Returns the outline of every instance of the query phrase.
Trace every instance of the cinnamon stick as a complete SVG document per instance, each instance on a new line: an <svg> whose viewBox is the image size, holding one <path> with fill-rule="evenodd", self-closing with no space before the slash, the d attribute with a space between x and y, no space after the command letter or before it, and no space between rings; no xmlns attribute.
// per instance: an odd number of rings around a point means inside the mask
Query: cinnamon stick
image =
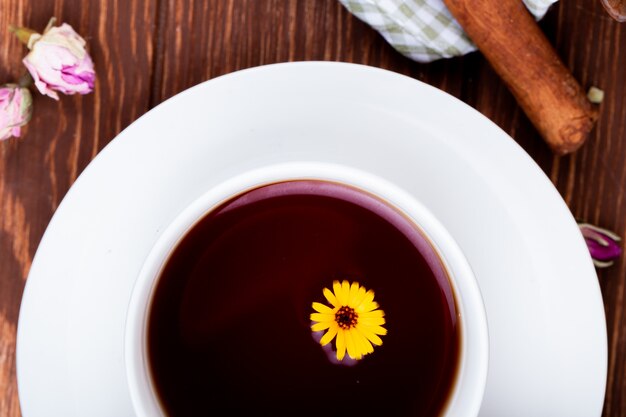
<svg viewBox="0 0 626 417"><path fill-rule="evenodd" d="M626 0L601 0L604 7L611 17L613 17L616 21L621 22L626 22Z"/></svg>
<svg viewBox="0 0 626 417"><path fill-rule="evenodd" d="M597 118L597 111L587 99L585 93L569 71L563 64L553 48L531 15L520 0L444 0L447 7L507 85L528 117L554 152L562 155L576 150L584 143Z"/></svg>

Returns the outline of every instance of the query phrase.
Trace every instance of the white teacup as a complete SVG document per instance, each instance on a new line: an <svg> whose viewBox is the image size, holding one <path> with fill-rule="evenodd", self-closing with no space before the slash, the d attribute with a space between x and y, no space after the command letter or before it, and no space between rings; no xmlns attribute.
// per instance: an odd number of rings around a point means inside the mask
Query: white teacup
<svg viewBox="0 0 626 417"><path fill-rule="evenodd" d="M479 411L485 387L488 363L488 334L485 310L477 282L470 267L459 246L434 216L408 193L395 185L371 174L348 167L323 163L300 162L273 165L247 172L223 182L209 190L179 214L159 238L147 258L135 284L128 310L125 339L125 357L128 383L135 412L139 416L160 416L165 414L160 404L151 378L147 356L147 325L150 302L160 272L170 253L200 218L223 202L243 192L263 185L290 180L305 179L327 180L353 186L377 196L402 212L413 221L428 239L444 264L451 282L457 304L461 335L459 364L455 381L442 415L446 417L476 417Z"/></svg>

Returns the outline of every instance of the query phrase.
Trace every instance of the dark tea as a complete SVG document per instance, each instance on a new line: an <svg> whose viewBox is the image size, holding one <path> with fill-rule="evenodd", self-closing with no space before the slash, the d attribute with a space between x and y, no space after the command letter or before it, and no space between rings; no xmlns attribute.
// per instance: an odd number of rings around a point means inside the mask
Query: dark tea
<svg viewBox="0 0 626 417"><path fill-rule="evenodd" d="M446 271L430 243L406 216L379 198L350 186L318 180L277 182L244 192L210 211L187 232L166 261L157 282L149 310L147 340L149 369L162 408L170 416L440 416L456 380L461 340L454 295ZM321 332L312 331L312 302L330 305L323 294L324 287L332 290L333 281L352 281L374 291L375 301L384 314L385 335L380 336L383 343L361 359L336 360L337 338L323 348L320 343ZM354 317L337 314L337 323L347 327Z"/></svg>

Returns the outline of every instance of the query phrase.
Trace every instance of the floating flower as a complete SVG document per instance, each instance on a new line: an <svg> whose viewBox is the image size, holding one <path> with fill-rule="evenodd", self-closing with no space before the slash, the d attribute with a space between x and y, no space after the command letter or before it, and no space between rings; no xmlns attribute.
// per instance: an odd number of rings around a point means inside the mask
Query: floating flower
<svg viewBox="0 0 626 417"><path fill-rule="evenodd" d="M585 239L595 266L601 268L607 267L613 265L614 261L620 257L621 253L621 249L618 243L621 240L619 236L608 230L586 223L579 223L579 227Z"/></svg>
<svg viewBox="0 0 626 417"><path fill-rule="evenodd" d="M314 332L328 330L319 342L323 347L335 339L336 355L337 359L342 361L347 351L349 358L358 360L374 351L374 345L379 346L383 344L380 335L387 335L387 330L381 326L385 324L384 312L379 309L378 303L374 301L374 294L373 290L368 291L357 282L349 283L346 279L342 282L333 281L333 292L326 288L323 289L323 294L332 307L314 301L312 307L316 312L309 316L314 323L311 327Z"/></svg>
<svg viewBox="0 0 626 417"><path fill-rule="evenodd" d="M15 84L6 84L0 88L0 140L4 140L14 136L19 137L21 133L21 126L25 125L30 119L32 112L32 98L28 88L23 88Z"/></svg>
<svg viewBox="0 0 626 417"><path fill-rule="evenodd" d="M13 30L20 40L27 44L31 51L22 61L30 73L38 90L43 94L58 100L57 91L69 95L77 93L86 94L93 91L95 80L95 72L92 60L85 48L86 41L69 25L65 23L57 27L53 27L54 18L44 32L40 34L26 28L14 28Z"/></svg>

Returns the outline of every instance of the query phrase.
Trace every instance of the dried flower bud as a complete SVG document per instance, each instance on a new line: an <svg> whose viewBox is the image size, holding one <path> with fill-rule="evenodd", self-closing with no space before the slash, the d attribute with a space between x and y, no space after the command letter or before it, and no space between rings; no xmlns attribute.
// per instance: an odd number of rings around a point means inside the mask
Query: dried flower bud
<svg viewBox="0 0 626 417"><path fill-rule="evenodd" d="M13 136L18 138L21 133L21 126L25 125L30 119L32 112L32 98L28 89L19 86L15 84L6 84L0 88L0 140L4 140Z"/></svg>
<svg viewBox="0 0 626 417"><path fill-rule="evenodd" d="M579 223L579 227L585 239L595 266L601 268L611 266L615 260L619 258L621 254L621 246L617 243L621 240L619 236L608 230L586 223Z"/></svg>
<svg viewBox="0 0 626 417"><path fill-rule="evenodd" d="M95 80L95 72L92 60L85 48L86 41L72 29L67 23L57 27L50 27L41 35L36 33L24 32L24 37L28 36L27 46L32 50L22 61L30 73L38 90L43 94L58 100L58 92L65 94L86 94L93 91ZM13 31L18 34L27 29L18 28Z"/></svg>

